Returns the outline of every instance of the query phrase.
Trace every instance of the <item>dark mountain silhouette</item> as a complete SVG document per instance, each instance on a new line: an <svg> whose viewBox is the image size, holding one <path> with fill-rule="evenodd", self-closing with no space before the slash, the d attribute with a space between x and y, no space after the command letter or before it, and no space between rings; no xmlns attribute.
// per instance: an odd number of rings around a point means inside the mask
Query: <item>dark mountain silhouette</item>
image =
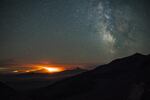
<svg viewBox="0 0 150 100"><path fill-rule="evenodd" d="M144 55L136 53L137 54L132 55L128 57L117 59L107 64L100 66L99 66L93 70L84 72L80 74L67 78L64 79L46 87L38 89L32 91L18 92L16 91L12 88L1 82L0 83L0 100L150 100L150 55ZM65 74L65 75L76 72L81 71L81 69L77 69L72 72L68 71L61 72L60 74L59 72L60 76ZM38 73L33 73L36 74Z"/></svg>
<svg viewBox="0 0 150 100"><path fill-rule="evenodd" d="M93 70L71 77L55 83L55 84L37 90L30 93L30 98L32 98L32 100L150 100L150 55L144 55L136 53L136 54L132 55L128 57L118 59L113 61L108 64L100 66Z"/></svg>

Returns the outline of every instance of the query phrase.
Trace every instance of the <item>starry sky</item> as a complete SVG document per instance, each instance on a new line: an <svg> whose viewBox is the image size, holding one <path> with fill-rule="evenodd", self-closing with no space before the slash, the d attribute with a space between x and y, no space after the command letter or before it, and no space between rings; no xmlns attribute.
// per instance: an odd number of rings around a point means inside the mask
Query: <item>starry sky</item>
<svg viewBox="0 0 150 100"><path fill-rule="evenodd" d="M96 63L102 64L110 61L116 58L126 56L138 52L145 54L150 54L150 13L149 0L0 0L0 56L0 60L4 61L11 60L9 59L24 61L29 63L46 61L54 63L73 64L83 64L81 63L98 64Z"/></svg>

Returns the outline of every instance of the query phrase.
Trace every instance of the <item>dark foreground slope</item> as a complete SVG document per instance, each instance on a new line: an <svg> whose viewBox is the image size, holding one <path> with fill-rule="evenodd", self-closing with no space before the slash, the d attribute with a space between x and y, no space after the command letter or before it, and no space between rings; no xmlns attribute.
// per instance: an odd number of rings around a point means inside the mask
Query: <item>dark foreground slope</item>
<svg viewBox="0 0 150 100"><path fill-rule="evenodd" d="M86 72L81 74L64 80L57 83L41 89L34 91L33 90L29 97L33 99L31 100L150 100L150 55L148 55L134 54L134 55L120 59L115 60L108 64L99 67L91 71Z"/></svg>
<svg viewBox="0 0 150 100"><path fill-rule="evenodd" d="M0 83L0 99L3 100L10 100L14 97L15 93L15 91L11 88L5 84L1 82Z"/></svg>

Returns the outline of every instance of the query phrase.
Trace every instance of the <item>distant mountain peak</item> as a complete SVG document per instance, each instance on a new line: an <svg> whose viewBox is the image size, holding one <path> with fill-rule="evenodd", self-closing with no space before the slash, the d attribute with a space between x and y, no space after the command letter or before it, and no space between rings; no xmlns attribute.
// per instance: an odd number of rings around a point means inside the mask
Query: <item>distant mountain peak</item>
<svg viewBox="0 0 150 100"><path fill-rule="evenodd" d="M140 53L137 52L131 56L146 56Z"/></svg>
<svg viewBox="0 0 150 100"><path fill-rule="evenodd" d="M114 63L124 61L131 61L129 60L133 61L132 60L142 59L142 58L147 56L148 55L144 55L140 53L137 53L133 54L129 56L123 58L119 58L114 60L111 62L109 63Z"/></svg>
<svg viewBox="0 0 150 100"><path fill-rule="evenodd" d="M122 58L123 60L124 58L129 60L130 59L140 59L138 58L143 59L141 58L148 56L140 53L135 53L135 54Z"/></svg>

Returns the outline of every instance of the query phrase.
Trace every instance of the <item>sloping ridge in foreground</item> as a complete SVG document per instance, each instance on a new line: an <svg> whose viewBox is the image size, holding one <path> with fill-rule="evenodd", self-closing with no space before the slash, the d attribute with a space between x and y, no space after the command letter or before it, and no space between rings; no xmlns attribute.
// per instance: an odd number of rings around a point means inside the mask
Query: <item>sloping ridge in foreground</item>
<svg viewBox="0 0 150 100"><path fill-rule="evenodd" d="M137 53L131 56L120 59L115 60L111 62L108 64L100 66L95 69L91 71L85 72L79 75L66 79L44 88L42 88L31 93L33 93L33 94L29 96L34 100L150 100L150 55L142 55Z"/></svg>

